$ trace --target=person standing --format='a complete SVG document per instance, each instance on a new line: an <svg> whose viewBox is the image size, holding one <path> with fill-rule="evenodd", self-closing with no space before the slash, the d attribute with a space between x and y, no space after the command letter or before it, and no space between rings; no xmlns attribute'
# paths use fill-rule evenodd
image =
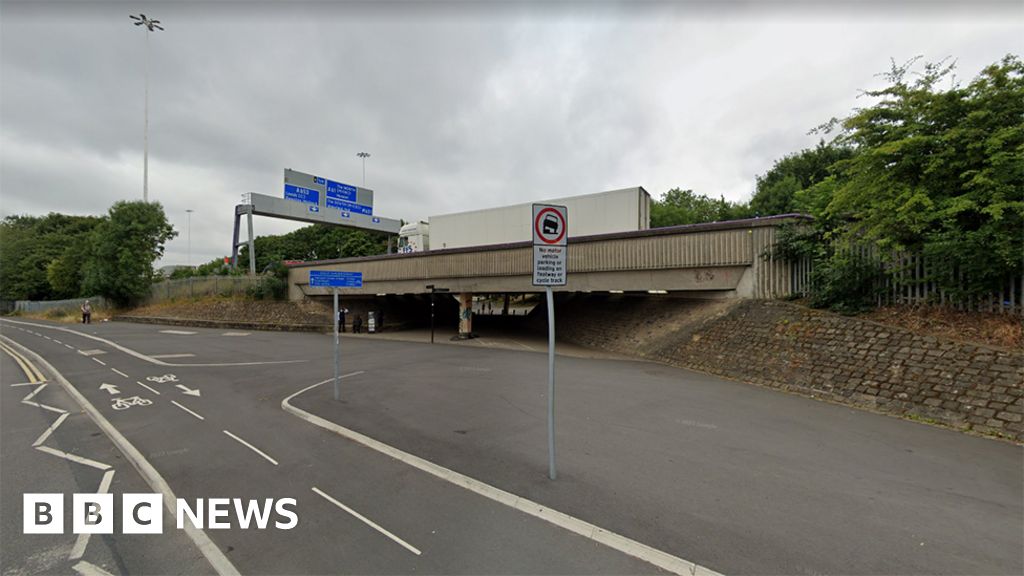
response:
<svg viewBox="0 0 1024 576"><path fill-rule="evenodd" d="M81 305L82 321L83 324L91 324L91 316L92 308L89 300L87 300Z"/></svg>
<svg viewBox="0 0 1024 576"><path fill-rule="evenodd" d="M346 314L350 311L346 308L342 307L339 310L339 316L338 320L339 324L339 330L342 334L346 332Z"/></svg>
<svg viewBox="0 0 1024 576"><path fill-rule="evenodd" d="M353 332L357 334L361 333L362 323L362 319L361 315L357 314L353 321Z"/></svg>

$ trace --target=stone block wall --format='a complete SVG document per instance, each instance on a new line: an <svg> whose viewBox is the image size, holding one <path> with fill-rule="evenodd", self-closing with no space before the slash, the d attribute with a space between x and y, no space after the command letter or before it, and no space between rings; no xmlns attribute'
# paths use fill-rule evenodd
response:
<svg viewBox="0 0 1024 576"><path fill-rule="evenodd" d="M561 322L560 335L570 341L653 359L722 376L894 414L931 420L962 429L1024 441L1024 351L989 347L916 334L903 329L808 308L787 302L747 300L728 305L712 304L714 311L653 297L638 299L616 306L609 302L599 303L582 319L569 301ZM668 330L643 329L644 323L665 322L675 327ZM620 314L632 319L625 322L595 322L598 318L613 319Z"/></svg>

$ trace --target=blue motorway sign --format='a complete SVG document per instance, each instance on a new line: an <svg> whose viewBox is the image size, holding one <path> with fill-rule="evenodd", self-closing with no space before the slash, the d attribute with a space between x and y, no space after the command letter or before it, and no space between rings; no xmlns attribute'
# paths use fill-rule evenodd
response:
<svg viewBox="0 0 1024 576"><path fill-rule="evenodd" d="M343 211L351 212L368 215L372 215L372 207L358 204L341 200L328 196L326 199L326 207L339 209Z"/></svg>
<svg viewBox="0 0 1024 576"><path fill-rule="evenodd" d="M306 203L315 204L319 204L319 191L290 184L285 184L284 197L289 200L293 200Z"/></svg>
<svg viewBox="0 0 1024 576"><path fill-rule="evenodd" d="M309 274L309 285L312 287L347 287L362 288L362 272L311 270Z"/></svg>
<svg viewBox="0 0 1024 576"><path fill-rule="evenodd" d="M339 200L355 203L357 200L357 190L355 186L348 185L330 180L326 180L326 196L329 198L335 198Z"/></svg>

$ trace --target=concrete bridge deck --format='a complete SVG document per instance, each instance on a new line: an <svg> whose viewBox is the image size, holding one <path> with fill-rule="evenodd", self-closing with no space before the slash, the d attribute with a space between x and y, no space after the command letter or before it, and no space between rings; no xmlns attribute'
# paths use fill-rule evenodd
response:
<svg viewBox="0 0 1024 576"><path fill-rule="evenodd" d="M777 259L772 250L780 226L810 221L808 215L789 214L750 219L669 227L639 231L568 238L568 285L554 288L558 292L645 291L685 292L713 297L740 298L775 298L801 292L808 280L809 267ZM417 294L430 292L425 286L432 284L450 289L454 293L516 293L541 291L532 285L532 246L528 241L517 243L291 264L288 277L290 300L329 295L330 289L309 287L309 271L314 270L341 270L363 272L363 287L339 289L342 295Z"/></svg>

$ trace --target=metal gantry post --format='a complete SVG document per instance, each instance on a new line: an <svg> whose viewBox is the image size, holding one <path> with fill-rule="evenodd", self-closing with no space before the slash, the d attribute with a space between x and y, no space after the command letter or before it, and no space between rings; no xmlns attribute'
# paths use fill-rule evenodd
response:
<svg viewBox="0 0 1024 576"><path fill-rule="evenodd" d="M254 242L253 219L253 215L250 210L247 215L248 235L249 257L249 275L256 275L255 248Z"/></svg>

